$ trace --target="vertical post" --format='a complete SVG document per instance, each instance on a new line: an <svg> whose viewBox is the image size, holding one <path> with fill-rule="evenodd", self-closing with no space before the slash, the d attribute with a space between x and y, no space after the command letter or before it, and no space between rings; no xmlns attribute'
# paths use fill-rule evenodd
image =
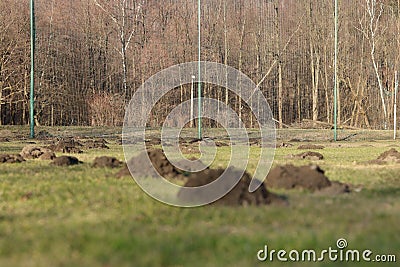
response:
<svg viewBox="0 0 400 267"><path fill-rule="evenodd" d="M34 133L34 84L35 80L34 76L35 60L35 19L34 4L34 0L30 0L30 11L31 41L31 64L30 85L30 138L34 138L35 134Z"/></svg>
<svg viewBox="0 0 400 267"><path fill-rule="evenodd" d="M201 80L201 0L198 0L198 139L202 139L202 104L201 97L202 99Z"/></svg>
<svg viewBox="0 0 400 267"><path fill-rule="evenodd" d="M395 96L394 103L394 140L396 140L397 134L397 96L399 83L398 78L398 73L396 70L395 75L395 89L394 98Z"/></svg>
<svg viewBox="0 0 400 267"><path fill-rule="evenodd" d="M193 121L194 105L194 81L195 77L193 74L191 84L191 90L190 107L190 128L193 128Z"/></svg>
<svg viewBox="0 0 400 267"><path fill-rule="evenodd" d="M334 141L337 141L337 115L338 109L337 105L338 77L338 30L338 0L335 0L335 38L334 43L335 41L334 48L335 46L334 65Z"/></svg>

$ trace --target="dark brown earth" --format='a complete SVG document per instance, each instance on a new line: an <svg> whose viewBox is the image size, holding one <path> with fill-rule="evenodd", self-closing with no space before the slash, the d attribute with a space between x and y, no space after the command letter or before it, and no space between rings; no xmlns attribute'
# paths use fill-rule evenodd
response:
<svg viewBox="0 0 400 267"><path fill-rule="evenodd" d="M53 136L53 135L48 132L44 130L41 131L36 134L35 133L35 138L39 140L46 140L54 137Z"/></svg>
<svg viewBox="0 0 400 267"><path fill-rule="evenodd" d="M133 171L132 175L140 177L152 176L157 179L156 173L153 172L153 167L154 167L159 174L165 178L178 178L183 173L173 166L168 160L164 154L161 149L155 149L144 152L135 157L129 160L128 164ZM145 153L147 153L153 165L153 166L147 166L146 161L147 161ZM129 175L129 170L123 172Z"/></svg>
<svg viewBox="0 0 400 267"><path fill-rule="evenodd" d="M1 154L0 157L0 164L3 163L20 163L26 160L20 155L18 154Z"/></svg>
<svg viewBox="0 0 400 267"><path fill-rule="evenodd" d="M35 146L36 145L27 145L29 146L25 146L20 153L21 156L25 159L36 159L38 158L42 160L51 160L55 158L56 156L53 151L47 148Z"/></svg>
<svg viewBox="0 0 400 267"><path fill-rule="evenodd" d="M266 179L266 184L268 188L285 189L289 190L292 189L303 189L308 190L312 192L319 192L323 194L333 195L343 193L347 193L351 191L349 185L334 181L335 182L330 181L325 175L323 170L317 165L303 166L299 167L289 164L290 165L280 166L276 167L270 171Z"/></svg>
<svg viewBox="0 0 400 267"><path fill-rule="evenodd" d="M10 142L10 139L6 137L0 137L0 142Z"/></svg>
<svg viewBox="0 0 400 267"><path fill-rule="evenodd" d="M109 147L107 145L108 142L104 139L95 139L91 140L88 140L83 143L84 148L87 149L109 149Z"/></svg>
<svg viewBox="0 0 400 267"><path fill-rule="evenodd" d="M303 150L309 150L320 149L324 149L325 147L321 145L309 144L303 144L305 145L300 145L298 148L298 149Z"/></svg>
<svg viewBox="0 0 400 267"><path fill-rule="evenodd" d="M116 168L121 166L122 162L115 158L115 157L102 156L100 157L96 157L93 162L92 167L107 168Z"/></svg>
<svg viewBox="0 0 400 267"><path fill-rule="evenodd" d="M284 142L279 144L278 143L277 147L282 148L294 147L292 146L294 145L290 143L286 143Z"/></svg>
<svg viewBox="0 0 400 267"><path fill-rule="evenodd" d="M230 192L220 199L213 203L217 205L238 206L258 205L279 204L287 204L287 201L282 197L268 191L263 182L256 191L252 193L248 191L251 180L251 177L246 171L239 182ZM214 181L224 173L225 169L207 169L203 171L191 174L184 187L197 187L208 184ZM199 191L199 193L189 193L186 191L181 190L178 194L178 198L184 201L191 202L202 201L206 201L208 196ZM236 178L242 174L238 170L228 169L228 179L226 180L226 184L221 184L220 187L231 183L229 179L238 179Z"/></svg>
<svg viewBox="0 0 400 267"><path fill-rule="evenodd" d="M149 166L149 169L144 168L145 153L148 153L149 157L158 173L168 179L182 179L186 180L185 187L194 187L207 184L217 179L225 171L222 169L211 169L207 168L202 171L193 173L189 172L185 172L177 168L170 163L160 149L155 149L150 151L141 153L140 155L130 160L129 163L133 170L133 175L144 176L150 176L152 173L153 167ZM215 202L216 204L229 205L262 205L276 203L285 204L286 200L268 191L263 183L258 190L252 193L248 192L251 179L250 175L245 172L240 181L234 188L234 189L221 199ZM180 192L178 196L181 199L190 202L196 200L200 200L207 196L198 195L194 194L186 195L184 193ZM119 171L116 177L130 176L130 172L126 166ZM228 176L232 179L237 178L240 173L238 170L230 169L228 170ZM203 163L197 163L201 165ZM205 167L203 164L201 167Z"/></svg>
<svg viewBox="0 0 400 267"><path fill-rule="evenodd" d="M68 166L75 165L83 163L76 158L77 157L69 156L62 156L55 158L51 163L52 165L59 166Z"/></svg>
<svg viewBox="0 0 400 267"><path fill-rule="evenodd" d="M84 146L79 142L73 139L74 138L69 138L67 139L62 139L60 140L54 144L49 146L48 148L55 152L70 153L83 153L83 151L79 148Z"/></svg>
<svg viewBox="0 0 400 267"><path fill-rule="evenodd" d="M287 158L307 159L308 160L322 160L324 158L322 154L317 152L309 151L298 154L292 154L287 156Z"/></svg>

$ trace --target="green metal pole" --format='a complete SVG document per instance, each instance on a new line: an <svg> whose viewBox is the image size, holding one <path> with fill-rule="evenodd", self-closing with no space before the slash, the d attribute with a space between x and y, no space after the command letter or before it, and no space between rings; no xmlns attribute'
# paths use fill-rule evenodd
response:
<svg viewBox="0 0 400 267"><path fill-rule="evenodd" d="M202 99L201 80L201 0L198 0L198 139L202 140L202 102L201 97Z"/></svg>
<svg viewBox="0 0 400 267"><path fill-rule="evenodd" d="M334 67L334 141L337 141L337 116L338 108L337 104L338 78L338 27L338 0L335 0L335 46Z"/></svg>
<svg viewBox="0 0 400 267"><path fill-rule="evenodd" d="M35 134L34 133L34 83L35 79L34 79L35 57L35 19L34 4L34 0L30 0L30 12L31 34L31 65L30 86L30 138L34 138Z"/></svg>

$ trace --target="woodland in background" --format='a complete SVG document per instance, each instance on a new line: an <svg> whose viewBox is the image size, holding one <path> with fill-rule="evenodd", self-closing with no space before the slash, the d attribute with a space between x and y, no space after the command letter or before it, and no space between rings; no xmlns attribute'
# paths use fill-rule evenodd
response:
<svg viewBox="0 0 400 267"><path fill-rule="evenodd" d="M176 64L197 60L197 0L35 0L37 33L36 62L35 121L37 125L122 125L125 106L138 87L148 78L163 69ZM257 84L262 81L260 88L267 98L276 119L282 125L299 125L304 119L325 122L329 124L333 123L334 53L334 1L305 0L202 0L202 60L219 62L234 67L246 74ZM393 126L393 115L395 80L395 71L399 70L400 56L400 0L339 0L339 43L338 120L340 125L377 129ZM0 124L27 124L29 115L30 48L29 1L11 0L0 0ZM156 107L149 125L159 126L169 111L178 104L189 99L191 85L185 85L166 95ZM218 88L207 84L204 88L204 96L218 99L232 106L249 127L255 125L246 105L235 95L224 88Z"/></svg>

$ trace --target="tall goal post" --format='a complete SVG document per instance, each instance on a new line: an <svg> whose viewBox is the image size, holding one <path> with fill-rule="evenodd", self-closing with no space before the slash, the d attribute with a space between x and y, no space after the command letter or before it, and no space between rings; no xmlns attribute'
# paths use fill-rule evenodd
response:
<svg viewBox="0 0 400 267"><path fill-rule="evenodd" d="M337 141L337 117L338 107L337 103L338 87L338 0L335 0L335 4L334 21L335 27L334 48L335 51L334 54L334 141Z"/></svg>
<svg viewBox="0 0 400 267"><path fill-rule="evenodd" d="M30 124L30 138L34 138L35 137L34 128L34 96L35 76L34 78L35 72L35 38L36 40L35 35L36 35L35 30L35 15L34 0L30 0L30 33L31 41L30 39L31 45L31 64L30 69L31 67L30 78L30 110L29 108L30 115L30 121L29 126Z"/></svg>

